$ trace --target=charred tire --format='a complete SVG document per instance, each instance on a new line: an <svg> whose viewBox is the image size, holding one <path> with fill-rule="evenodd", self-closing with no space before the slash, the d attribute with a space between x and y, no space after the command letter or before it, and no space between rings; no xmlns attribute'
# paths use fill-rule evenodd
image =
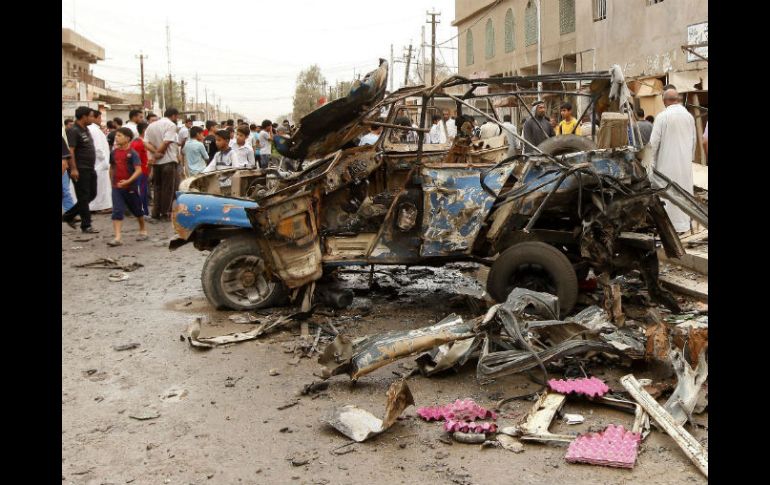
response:
<svg viewBox="0 0 770 485"><path fill-rule="evenodd" d="M560 250L546 243L534 241L515 244L501 253L492 265L488 277L486 287L490 295L498 302L504 302L512 289L516 287L521 287L537 291L545 291L556 295L559 299L559 304L562 315L569 314L576 302L578 294L578 283L576 274L570 261Z"/></svg>
<svg viewBox="0 0 770 485"><path fill-rule="evenodd" d="M596 150L596 145L591 139L581 136L571 134L569 135L560 135L546 139L538 145L538 148L548 155L562 155L570 153L585 151Z"/></svg>
<svg viewBox="0 0 770 485"><path fill-rule="evenodd" d="M209 301L218 309L227 309L243 311L276 306L285 303L287 292L283 283L273 279L268 271L254 235L240 235L222 240L209 255L203 266L201 278L204 293Z"/></svg>

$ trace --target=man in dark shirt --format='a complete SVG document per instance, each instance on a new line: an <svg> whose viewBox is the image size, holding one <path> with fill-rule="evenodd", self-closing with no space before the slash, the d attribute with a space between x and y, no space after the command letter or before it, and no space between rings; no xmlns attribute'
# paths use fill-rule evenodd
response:
<svg viewBox="0 0 770 485"><path fill-rule="evenodd" d="M91 108L81 106L75 111L76 122L67 132L67 138L71 155L69 162L70 177L74 184L77 201L76 205L64 213L61 220L75 229L75 216L80 215L82 233L99 233L91 225L91 216L88 204L96 197L97 187L97 181L95 169L96 152L94 142L87 127L93 122L93 114Z"/></svg>
<svg viewBox="0 0 770 485"><path fill-rule="evenodd" d="M217 151L218 151L216 146L215 135L217 124L215 121L210 120L206 122L206 130L208 131L208 135L205 137L203 142L209 156L209 160L213 160L213 158Z"/></svg>
<svg viewBox="0 0 770 485"><path fill-rule="evenodd" d="M526 120L523 126L522 132L523 138L536 147L547 138L555 136L555 132L549 120L545 115L545 105L543 101L535 101L532 106L535 111L535 116ZM536 153L535 150L524 144L524 153Z"/></svg>
<svg viewBox="0 0 770 485"><path fill-rule="evenodd" d="M637 122L642 140L642 146L646 145L649 141L652 133L653 124L645 119L645 114L643 108L637 108L636 111Z"/></svg>

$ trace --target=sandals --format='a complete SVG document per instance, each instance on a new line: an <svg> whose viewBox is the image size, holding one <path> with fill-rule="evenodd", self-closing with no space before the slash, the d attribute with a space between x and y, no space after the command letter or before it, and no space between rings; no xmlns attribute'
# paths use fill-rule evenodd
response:
<svg viewBox="0 0 770 485"><path fill-rule="evenodd" d="M147 234L139 234L136 239L136 241L145 241L149 239L149 235Z"/></svg>
<svg viewBox="0 0 770 485"><path fill-rule="evenodd" d="M122 244L123 243L119 240L114 239L108 242L107 243L108 246L113 247L121 246Z"/></svg>

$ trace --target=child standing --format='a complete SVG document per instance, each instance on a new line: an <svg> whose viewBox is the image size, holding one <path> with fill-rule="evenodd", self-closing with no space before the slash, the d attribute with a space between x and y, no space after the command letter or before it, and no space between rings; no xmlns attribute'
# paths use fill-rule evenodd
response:
<svg viewBox="0 0 770 485"><path fill-rule="evenodd" d="M206 167L209 160L209 155L203 143L204 137L201 127L193 126L189 132L189 138L184 147L183 150L187 164L188 171L191 176L201 173Z"/></svg>
<svg viewBox="0 0 770 485"><path fill-rule="evenodd" d="M255 160L254 151L250 144L246 143L250 131L246 125L240 125L236 132L236 143L232 147L234 154L233 168L247 168L251 169L255 168Z"/></svg>
<svg viewBox="0 0 770 485"><path fill-rule="evenodd" d="M218 150L208 165L203 171L203 174L217 170L221 170L233 167L233 163L235 159L233 149L229 147L230 133L228 130L220 130L215 133L215 142Z"/></svg>
<svg viewBox="0 0 770 485"><path fill-rule="evenodd" d="M126 206L136 218L139 224L139 231L138 242L148 239L139 191L138 179L142 175L141 160L139 154L129 145L134 135L129 128L122 127L116 130L115 143L115 148L110 155L110 179L112 183L112 218L115 238L106 244L113 247L122 245L121 238L122 223Z"/></svg>
<svg viewBox="0 0 770 485"><path fill-rule="evenodd" d="M136 125L138 136L133 139L130 144L131 149L135 150L140 157L141 163L142 174L139 179L139 187L140 199L142 203L143 215L145 216L149 216L149 210L148 205L149 199L148 194L149 178L148 151L145 145L144 132L148 125L146 122L141 122Z"/></svg>

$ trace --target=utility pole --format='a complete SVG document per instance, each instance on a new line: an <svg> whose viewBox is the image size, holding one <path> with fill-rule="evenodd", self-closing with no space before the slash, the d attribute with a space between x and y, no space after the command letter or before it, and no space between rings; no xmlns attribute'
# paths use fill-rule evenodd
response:
<svg viewBox="0 0 770 485"><path fill-rule="evenodd" d="M195 81L195 104L197 105L196 110L199 109L199 100L198 81L198 75L196 71L194 79Z"/></svg>
<svg viewBox="0 0 770 485"><path fill-rule="evenodd" d="M134 56L139 58L140 62L141 96L142 110L144 110L146 106L145 103L145 90L144 73L143 62L148 56L143 55L140 51L140 56Z"/></svg>
<svg viewBox="0 0 770 485"><path fill-rule="evenodd" d="M181 81L181 93L182 101L181 99L182 105L182 111L186 111L186 106L185 87L185 82L183 78Z"/></svg>
<svg viewBox="0 0 770 485"><path fill-rule="evenodd" d="M211 118L208 103L207 91L207 87L204 87L205 105L204 111L205 111L206 118L207 122Z"/></svg>
<svg viewBox="0 0 770 485"><path fill-rule="evenodd" d="M389 67L390 73L389 78L390 88L389 90L392 94L393 90L394 59L393 56L393 45L391 42L390 49L390 60Z"/></svg>
<svg viewBox="0 0 770 485"><path fill-rule="evenodd" d="M536 7L537 11L537 37L538 49L537 54L538 72L537 72L540 77L542 70L542 59L541 24L541 5L540 0L535 0ZM542 82L538 82L538 100L542 100Z"/></svg>
<svg viewBox="0 0 770 485"><path fill-rule="evenodd" d="M408 86L408 76L410 67L412 48L412 44L410 43L408 50L406 62L405 77L404 86Z"/></svg>
<svg viewBox="0 0 770 485"><path fill-rule="evenodd" d="M421 76L421 80L423 84L427 84L426 81L425 70L426 58L426 54L425 50L426 46L425 39L425 28L424 24L421 28L421 42L422 42L421 46L422 60L421 64L422 68Z"/></svg>
<svg viewBox="0 0 770 485"><path fill-rule="evenodd" d="M169 25L167 19L166 26L166 37L167 59L168 74L169 84L169 106L173 107L173 86L171 70L170 55L170 30Z"/></svg>
<svg viewBox="0 0 770 485"><path fill-rule="evenodd" d="M426 14L431 16L431 20L425 23L431 23L432 27L431 54L431 85L435 85L435 58L436 36L436 24L440 22L436 20L436 16L440 16L442 14L439 12L426 12Z"/></svg>

